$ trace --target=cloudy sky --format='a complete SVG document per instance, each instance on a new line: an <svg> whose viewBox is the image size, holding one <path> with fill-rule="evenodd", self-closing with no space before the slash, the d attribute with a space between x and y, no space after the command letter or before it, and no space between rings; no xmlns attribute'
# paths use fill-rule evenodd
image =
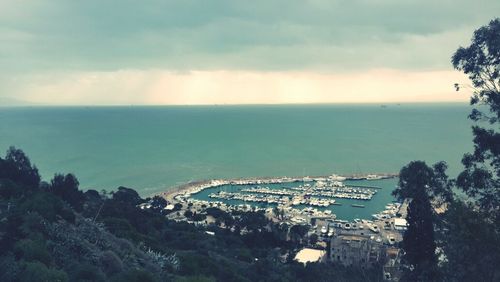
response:
<svg viewBox="0 0 500 282"><path fill-rule="evenodd" d="M473 31L500 14L500 0L347 0L343 1L331 0L254 0L250 1L222 0L161 0L98 0L73 1L61 0L0 0L0 104L107 105L152 104L220 104L396 102L466 101L467 93L453 91L453 82L467 82L467 78L451 68L450 57L459 45L468 45Z"/></svg>

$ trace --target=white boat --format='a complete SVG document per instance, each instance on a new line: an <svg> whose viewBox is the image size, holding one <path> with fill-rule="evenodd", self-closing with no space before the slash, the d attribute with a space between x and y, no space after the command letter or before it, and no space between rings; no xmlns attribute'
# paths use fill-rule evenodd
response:
<svg viewBox="0 0 500 282"><path fill-rule="evenodd" d="M370 225L368 226L371 231L375 233L379 233L379 229L377 225Z"/></svg>
<svg viewBox="0 0 500 282"><path fill-rule="evenodd" d="M321 233L324 234L326 234L328 231L327 227L325 226L324 225L321 229Z"/></svg>
<svg viewBox="0 0 500 282"><path fill-rule="evenodd" d="M375 174L369 174L371 175L367 175L366 179L369 180L375 180L382 179L382 177Z"/></svg>
<svg viewBox="0 0 500 282"><path fill-rule="evenodd" d="M331 174L333 175L329 176L330 181L331 180L338 181L342 181L346 180L346 177L343 177L335 174Z"/></svg>

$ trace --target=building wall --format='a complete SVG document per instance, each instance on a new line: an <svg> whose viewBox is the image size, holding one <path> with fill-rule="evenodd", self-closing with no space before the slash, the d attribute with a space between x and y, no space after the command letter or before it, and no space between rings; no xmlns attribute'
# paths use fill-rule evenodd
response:
<svg viewBox="0 0 500 282"><path fill-rule="evenodd" d="M354 235L340 235L332 238L330 252L330 260L335 263L339 263L346 266L351 265L357 265L367 267L369 267L383 259L384 247L382 244L372 241L368 236Z"/></svg>

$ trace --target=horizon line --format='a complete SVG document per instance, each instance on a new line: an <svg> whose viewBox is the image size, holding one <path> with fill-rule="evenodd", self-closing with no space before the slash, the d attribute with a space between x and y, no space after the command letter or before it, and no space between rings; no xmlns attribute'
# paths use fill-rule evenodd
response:
<svg viewBox="0 0 500 282"><path fill-rule="evenodd" d="M31 103L15 105L0 105L0 108L16 108L55 107L53 108L60 107L166 107L171 106L175 107L202 106L282 106L305 105L376 105L385 106L389 105L430 104L465 104L470 105L469 101L405 101L403 102L394 101L390 102L319 102L306 102L274 103L231 103L199 104L31 104Z"/></svg>

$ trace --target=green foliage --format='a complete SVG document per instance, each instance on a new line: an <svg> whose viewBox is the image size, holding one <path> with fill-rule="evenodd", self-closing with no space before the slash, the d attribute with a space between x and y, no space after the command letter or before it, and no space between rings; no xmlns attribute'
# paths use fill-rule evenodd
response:
<svg viewBox="0 0 500 282"><path fill-rule="evenodd" d="M290 228L290 236L292 240L292 241L297 242L301 241L310 229L309 226L305 225L295 225Z"/></svg>
<svg viewBox="0 0 500 282"><path fill-rule="evenodd" d="M246 228L247 230L254 231L259 231L264 227L265 227L269 224L269 220L265 216L263 211L258 211L260 212L246 212L242 213L236 223L240 228Z"/></svg>
<svg viewBox="0 0 500 282"><path fill-rule="evenodd" d="M471 46L458 48L452 58L452 63L454 67L468 75L476 90L471 100L472 105L482 102L491 107L491 112L496 115L486 119L492 123L498 121L500 110L500 101L497 96L500 89L500 71L499 67L500 63L500 19L496 18L487 25L482 27L475 31L470 45ZM471 118L475 121L485 117L482 113L475 114L473 111Z"/></svg>
<svg viewBox="0 0 500 282"><path fill-rule="evenodd" d="M436 249L432 209L430 202L427 198L420 196L415 196L411 201L408 207L407 222L408 220L408 227L403 236L402 248L405 252L404 259L409 267L405 274L405 279L413 281L438 281L439 276L437 270L437 258L435 253Z"/></svg>
<svg viewBox="0 0 500 282"><path fill-rule="evenodd" d="M9 179L17 183L21 184L25 187L29 189L37 188L40 183L40 176L36 167L37 166L32 165L28 157L24 153L23 151L14 147L10 147L6 154L5 160L0 160L0 179Z"/></svg>
<svg viewBox="0 0 500 282"><path fill-rule="evenodd" d="M112 275L120 272L123 271L123 263L121 260L113 251L107 250L102 253L99 259L99 262L101 266L101 269L108 275Z"/></svg>
<svg viewBox="0 0 500 282"><path fill-rule="evenodd" d="M112 281L121 282L151 282L158 281L153 275L142 269L133 269L126 272L120 274L115 277L114 277Z"/></svg>
<svg viewBox="0 0 500 282"><path fill-rule="evenodd" d="M40 240L35 241L30 239L23 239L15 243L14 248L14 252L17 257L21 258L26 261L38 261L46 265L46 266L50 266L52 259L46 247L44 242Z"/></svg>
<svg viewBox="0 0 500 282"><path fill-rule="evenodd" d="M311 235L309 239L310 240L310 244L313 245L315 245L318 241L319 236L315 233Z"/></svg>
<svg viewBox="0 0 500 282"><path fill-rule="evenodd" d="M182 277L175 278L175 282L213 282L217 281L212 277L209 277L198 275L194 276Z"/></svg>
<svg viewBox="0 0 500 282"><path fill-rule="evenodd" d="M185 281L297 281L295 275L299 273L305 277L314 269L279 263L280 255L291 252L296 245L286 242L289 227L285 224L276 225L269 221L262 212L242 212L233 215L216 208L207 208L206 213L228 226L234 226L235 232L212 225L208 229L183 222L167 221L163 214L163 206L167 203L161 198L152 198L154 209L142 210L137 205L144 202L133 189L121 187L111 196L92 190L82 193L78 190L78 180L71 174L66 175L56 174L50 183L30 188L22 182L12 180L9 175L3 173L4 177L0 183L0 201L12 201L12 207L5 219L0 222L0 267L9 273L0 273L0 281L168 281L172 280ZM292 232L301 238L307 231L307 227L294 227ZM192 220L205 220L205 213L191 213ZM313 271L326 271L328 267L318 266ZM216 236L205 234L206 229L214 231ZM336 279L345 274L335 273Z"/></svg>
<svg viewBox="0 0 500 282"><path fill-rule="evenodd" d="M193 221L204 221L206 219L206 215L205 214L201 214L197 213L193 215L192 218Z"/></svg>
<svg viewBox="0 0 500 282"><path fill-rule="evenodd" d="M488 219L479 211L472 206L459 201L451 203L445 217L442 238L442 243L443 250L446 255L446 260L444 266L445 275L449 281L500 281L500 270L498 267L500 260L500 238L496 227L488 222Z"/></svg>
<svg viewBox="0 0 500 282"><path fill-rule="evenodd" d="M452 198L452 184L448 179L446 173L447 165L443 162L438 162L431 167L427 166L425 162L421 161L413 161L401 169L399 176L399 184L391 194L401 201L407 198L413 198L425 195L428 198L438 203L449 202Z"/></svg>
<svg viewBox="0 0 500 282"><path fill-rule="evenodd" d="M12 198L17 198L21 196L23 192L25 186L16 184L16 183L9 179L0 179L0 197L3 199L8 200ZM1 158L0 161L2 161Z"/></svg>
<svg viewBox="0 0 500 282"><path fill-rule="evenodd" d="M36 261L34 262L27 262L23 264L25 268L21 272L19 276L19 281L28 281L33 282L38 281L43 282L50 281L59 282L68 281L68 275L63 271L48 267L42 263Z"/></svg>
<svg viewBox="0 0 500 282"><path fill-rule="evenodd" d="M457 177L456 184L468 197L466 203L458 201L451 202L445 216L441 239L441 243L445 257L444 270L448 281L500 281L500 272L498 268L500 261L500 135L498 130L500 122L500 19L497 18L475 31L470 45L466 47L460 47L452 57L453 66L468 75L472 83L474 91L471 101L471 105L478 105L473 108L469 118L475 123L472 128L474 147L474 151L463 156L462 160L465 170Z"/></svg>
<svg viewBox="0 0 500 282"><path fill-rule="evenodd" d="M143 201L135 190L121 186L118 189L114 194L113 192L113 200L135 206L139 204Z"/></svg>
<svg viewBox="0 0 500 282"><path fill-rule="evenodd" d="M32 195L28 198L23 201L19 205L19 210L24 212L37 213L46 219L50 221L54 221L59 218L61 218L71 222L74 221L74 215L70 208L66 206L62 200L58 197L50 193L42 191L37 191Z"/></svg>
<svg viewBox="0 0 500 282"><path fill-rule="evenodd" d="M208 208L206 210L207 215L209 215L217 219L219 222L223 222L226 226L231 226L233 225L235 221L232 215L218 208L212 207Z"/></svg>
<svg viewBox="0 0 500 282"><path fill-rule="evenodd" d="M20 268L21 266L16 260L13 254L9 252L7 253L2 253L0 257L0 281L16 281L21 270Z"/></svg>
<svg viewBox="0 0 500 282"><path fill-rule="evenodd" d="M49 189L54 195L58 196L62 199L69 203L75 210L80 211L82 210L83 206L84 197L82 192L78 190L79 183L76 177L72 174L68 174L64 175L60 174L56 174L51 181Z"/></svg>
<svg viewBox="0 0 500 282"><path fill-rule="evenodd" d="M404 232L402 247L405 252L404 259L406 267L404 275L405 279L412 281L437 281L439 278L437 267L436 246L434 230L435 218L431 200L444 198L450 193L447 179L444 175L443 163L438 163L432 168L428 166L423 161L414 161L401 169L400 174L399 186L392 193L400 199L409 199L410 201L407 212L408 229Z"/></svg>
<svg viewBox="0 0 500 282"><path fill-rule="evenodd" d="M131 238L137 238L137 233L134 229L130 222L125 219L121 218L108 217L103 220L104 223L109 231L116 235L120 237Z"/></svg>
<svg viewBox="0 0 500 282"><path fill-rule="evenodd" d="M187 218L191 218L193 216L193 212L189 210L187 210L184 212L184 216Z"/></svg>
<svg viewBox="0 0 500 282"><path fill-rule="evenodd" d="M457 184L467 195L476 200L477 205L493 220L498 222L500 217L500 133L497 126L500 121L500 19L493 19L488 25L482 27L475 31L470 46L459 48L452 57L453 66L468 75L473 85L475 91L471 99L471 105L482 105L473 109L469 117L476 123L473 127L474 143L474 152L465 154L462 161L466 169L457 177ZM481 122L486 122L489 124L480 126Z"/></svg>
<svg viewBox="0 0 500 282"><path fill-rule="evenodd" d="M85 281L102 282L106 281L106 277L101 271L99 268L90 264L76 264L72 272L70 277L70 281Z"/></svg>

